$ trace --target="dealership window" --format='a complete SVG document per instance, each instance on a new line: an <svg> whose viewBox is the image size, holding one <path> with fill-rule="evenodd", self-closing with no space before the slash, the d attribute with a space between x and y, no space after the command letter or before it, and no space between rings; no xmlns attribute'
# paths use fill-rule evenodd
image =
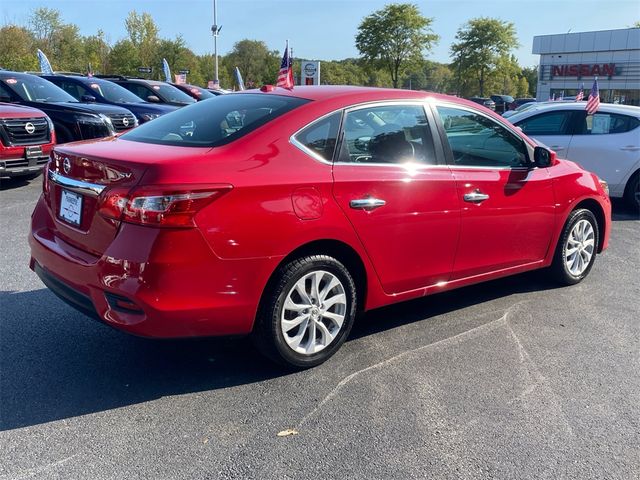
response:
<svg viewBox="0 0 640 480"><path fill-rule="evenodd" d="M558 111L537 115L524 120L516 124L528 135L534 136L545 135L565 135L569 134L569 128L571 117L571 111Z"/></svg>
<svg viewBox="0 0 640 480"><path fill-rule="evenodd" d="M296 141L325 160L332 161L337 139L341 115L340 111L335 113L315 122L304 129L295 136Z"/></svg>
<svg viewBox="0 0 640 480"><path fill-rule="evenodd" d="M495 121L478 113L456 108L438 106L437 110L440 116L453 156L454 165L463 166L486 167L518 167L527 165L527 149L523 140Z"/></svg>
<svg viewBox="0 0 640 480"><path fill-rule="evenodd" d="M576 135L594 135L609 134L624 133L637 128L640 124L640 120L630 116L611 113L596 113L592 115L587 115L586 112L579 112L579 124Z"/></svg>
<svg viewBox="0 0 640 480"><path fill-rule="evenodd" d="M346 113L343 125L344 134L340 156L340 162L381 164L392 163L398 164L414 162L436 164L433 141L424 108L420 105L411 105L391 104L382 106L361 108Z"/></svg>

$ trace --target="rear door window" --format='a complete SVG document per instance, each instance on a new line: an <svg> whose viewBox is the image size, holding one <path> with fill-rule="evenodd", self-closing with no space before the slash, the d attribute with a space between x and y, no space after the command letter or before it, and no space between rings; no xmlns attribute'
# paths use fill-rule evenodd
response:
<svg viewBox="0 0 640 480"><path fill-rule="evenodd" d="M522 130L526 134L533 137L543 135L570 135L570 127L572 115L572 111L556 111L533 116L519 122L517 124Z"/></svg>
<svg viewBox="0 0 640 480"><path fill-rule="evenodd" d="M120 138L139 142L166 145L200 147L207 146L212 147L227 144L301 105L305 104L309 100L287 96L243 93L222 95L205 101L196 103L142 125L125 134Z"/></svg>
<svg viewBox="0 0 640 480"><path fill-rule="evenodd" d="M587 115L585 111L578 112L578 127L575 135L597 135L623 133L630 131L636 128L640 125L640 119L626 115L611 113L596 113L592 115Z"/></svg>
<svg viewBox="0 0 640 480"><path fill-rule="evenodd" d="M345 163L385 164L394 163L398 164L415 162L429 164L437 164L434 148L433 138L423 105L390 104L386 105L360 108L347 112L343 124L343 138L339 161Z"/></svg>

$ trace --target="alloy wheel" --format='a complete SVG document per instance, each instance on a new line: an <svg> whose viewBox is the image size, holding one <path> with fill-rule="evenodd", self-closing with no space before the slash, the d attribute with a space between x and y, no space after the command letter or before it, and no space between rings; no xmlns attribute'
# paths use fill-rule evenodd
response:
<svg viewBox="0 0 640 480"><path fill-rule="evenodd" d="M568 270L573 276L579 276L585 272L589 265L595 250L595 233L592 225L587 219L580 219L573 227L567 238L567 242L565 248L565 263Z"/></svg>
<svg viewBox="0 0 640 480"><path fill-rule="evenodd" d="M321 351L331 344L343 327L347 313L347 299L344 286L338 277L332 273L324 270L315 270L301 277L293 286L287 294L281 313L280 326L286 344L294 351L301 354L310 355Z"/></svg>

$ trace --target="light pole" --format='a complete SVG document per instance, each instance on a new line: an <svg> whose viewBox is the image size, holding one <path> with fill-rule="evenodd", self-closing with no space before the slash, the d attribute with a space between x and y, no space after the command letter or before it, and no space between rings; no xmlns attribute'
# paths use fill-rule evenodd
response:
<svg viewBox="0 0 640 480"><path fill-rule="evenodd" d="M214 71L214 83L219 86L218 65L217 40L220 30L220 28L217 23L217 0L213 0L213 24L211 28L212 33L214 38L214 55L215 61L214 66L215 64Z"/></svg>

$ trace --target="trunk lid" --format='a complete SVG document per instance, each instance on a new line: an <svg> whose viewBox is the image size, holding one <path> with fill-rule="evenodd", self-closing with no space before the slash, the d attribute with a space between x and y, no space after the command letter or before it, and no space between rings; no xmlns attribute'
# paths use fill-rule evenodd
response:
<svg viewBox="0 0 640 480"><path fill-rule="evenodd" d="M165 165L191 158L201 150L210 150L196 148L159 146L127 141L116 138L109 138L96 141L79 142L55 147L47 168L44 192L44 196L54 218L53 227L55 236L72 246L97 257L101 256L114 239L120 226L120 221L107 218L98 213L100 201L110 192L118 191L125 195L138 184L147 171L161 164Z"/></svg>

